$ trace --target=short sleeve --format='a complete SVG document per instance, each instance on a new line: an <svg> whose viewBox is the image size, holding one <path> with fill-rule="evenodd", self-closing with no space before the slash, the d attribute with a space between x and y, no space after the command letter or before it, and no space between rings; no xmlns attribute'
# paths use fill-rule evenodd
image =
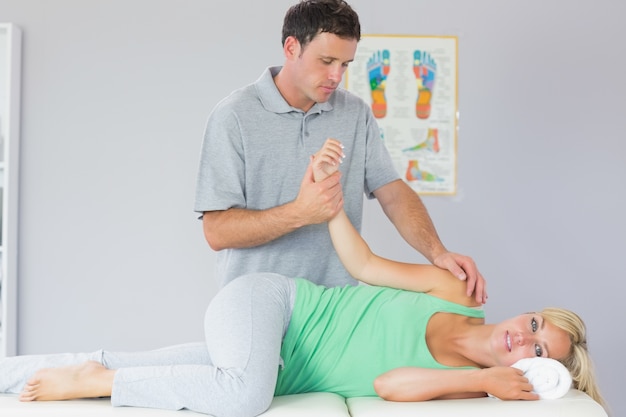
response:
<svg viewBox="0 0 626 417"><path fill-rule="evenodd" d="M194 211L201 213L206 211L223 210L235 207L246 207L244 188L245 168L241 133L236 114L221 102L209 116L205 130L200 156L200 160L197 179Z"/></svg>

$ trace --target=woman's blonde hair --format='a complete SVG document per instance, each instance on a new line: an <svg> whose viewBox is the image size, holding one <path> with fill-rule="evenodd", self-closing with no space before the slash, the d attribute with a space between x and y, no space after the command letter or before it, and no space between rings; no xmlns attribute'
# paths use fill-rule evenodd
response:
<svg viewBox="0 0 626 417"><path fill-rule="evenodd" d="M582 319L575 313L566 309L549 307L539 312L545 320L568 333L571 343L570 353L564 358L558 360L571 372L574 388L584 392L600 404L606 409L606 404L599 391L595 375L593 364L587 346L586 327Z"/></svg>

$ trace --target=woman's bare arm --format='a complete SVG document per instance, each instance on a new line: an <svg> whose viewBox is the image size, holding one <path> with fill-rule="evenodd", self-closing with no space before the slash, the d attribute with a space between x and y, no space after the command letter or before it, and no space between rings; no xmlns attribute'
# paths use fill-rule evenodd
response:
<svg viewBox="0 0 626 417"><path fill-rule="evenodd" d="M532 392L533 387L524 376L522 371L511 367L497 367L481 369L437 369L404 367L394 369L379 376L374 382L375 391L383 399L393 401L423 401L435 399L466 398L471 398L484 396L489 393L502 400L538 400L538 395Z"/></svg>
<svg viewBox="0 0 626 417"><path fill-rule="evenodd" d="M480 305L465 294L465 282L458 280L448 271L429 264L413 264L394 261L375 255L359 233L354 227L342 208L338 214L328 222L329 230L334 247L340 259L347 270L354 278L371 285L384 286L413 291L429 293L445 299L466 305ZM329 139L322 148L314 156L312 161L314 181L322 181L330 175L334 175L338 169L343 155L341 144L333 139Z"/></svg>

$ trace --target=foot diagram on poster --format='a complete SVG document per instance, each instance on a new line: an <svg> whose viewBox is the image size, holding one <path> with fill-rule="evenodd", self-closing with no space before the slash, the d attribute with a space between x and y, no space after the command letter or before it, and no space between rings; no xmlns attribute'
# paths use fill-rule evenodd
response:
<svg viewBox="0 0 626 417"><path fill-rule="evenodd" d="M356 55L346 74L346 88L370 104L372 112L380 128L381 135L401 176L416 192L428 194L452 194L456 193L457 126L457 37L400 36L384 35L364 35L359 43Z"/></svg>

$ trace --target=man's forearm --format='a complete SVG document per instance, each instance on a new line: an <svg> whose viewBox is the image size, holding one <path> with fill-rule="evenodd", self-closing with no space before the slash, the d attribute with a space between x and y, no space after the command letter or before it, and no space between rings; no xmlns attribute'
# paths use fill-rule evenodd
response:
<svg viewBox="0 0 626 417"><path fill-rule="evenodd" d="M440 254L446 251L438 235L434 225L428 213L426 208L418 195L409 187L400 180L399 180L382 187L374 193L379 201L385 213L406 241L423 255L431 262Z"/></svg>
<svg viewBox="0 0 626 417"><path fill-rule="evenodd" d="M257 246L267 243L306 225L305 220L294 211L290 202L286 204L266 210L253 210L234 208L221 211L211 211L203 213L203 228L205 237L211 248L216 251L231 248L244 248Z"/></svg>

